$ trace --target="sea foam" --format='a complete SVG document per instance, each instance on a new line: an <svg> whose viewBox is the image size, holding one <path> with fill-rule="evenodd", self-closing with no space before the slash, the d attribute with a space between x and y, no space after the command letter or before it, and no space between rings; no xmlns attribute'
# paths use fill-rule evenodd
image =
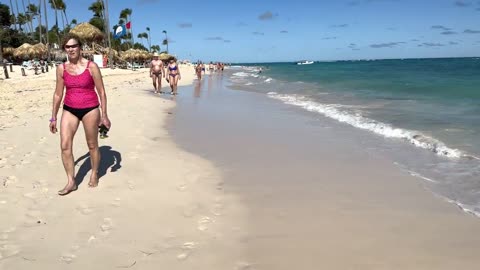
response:
<svg viewBox="0 0 480 270"><path fill-rule="evenodd" d="M451 158L472 157L465 154L462 151L448 147L442 142L436 139L423 134L417 131L403 129L394 127L388 124L377 121L363 116L359 113L354 114L340 110L341 106L338 104L324 104L310 100L303 96L279 94L271 91L268 96L275 99L280 100L287 104L298 106L309 111L319 113L323 115L336 120L340 122L348 124L354 127L370 131L379 135L389 138L397 138L408 142L418 147L429 150L440 156Z"/></svg>

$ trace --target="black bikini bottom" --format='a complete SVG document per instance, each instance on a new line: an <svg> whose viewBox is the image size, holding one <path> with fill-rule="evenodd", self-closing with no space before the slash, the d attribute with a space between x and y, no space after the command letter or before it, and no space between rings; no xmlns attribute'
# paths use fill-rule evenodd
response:
<svg viewBox="0 0 480 270"><path fill-rule="evenodd" d="M82 109L74 108L70 107L64 104L63 107L63 109L69 112L75 116L80 120L89 112L99 107L98 105L94 107L86 108L80 108Z"/></svg>

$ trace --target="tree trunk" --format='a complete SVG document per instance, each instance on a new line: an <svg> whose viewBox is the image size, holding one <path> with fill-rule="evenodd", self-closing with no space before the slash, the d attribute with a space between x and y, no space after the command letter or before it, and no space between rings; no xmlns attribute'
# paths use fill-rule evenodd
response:
<svg viewBox="0 0 480 270"><path fill-rule="evenodd" d="M14 29L17 30L16 22L16 18L14 13L14 9L13 5L12 0L10 0L10 9L11 15L13 15L14 20L13 25L14 23Z"/></svg>
<svg viewBox="0 0 480 270"><path fill-rule="evenodd" d="M42 40L42 34L41 15L42 13L41 8L42 0L39 0L38 11L38 19L39 35L39 42L42 43L43 43ZM48 29L47 30L48 32Z"/></svg>

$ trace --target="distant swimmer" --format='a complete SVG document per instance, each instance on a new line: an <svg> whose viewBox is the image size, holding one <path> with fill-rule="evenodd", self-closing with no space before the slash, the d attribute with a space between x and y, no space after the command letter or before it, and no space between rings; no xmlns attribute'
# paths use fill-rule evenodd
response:
<svg viewBox="0 0 480 270"><path fill-rule="evenodd" d="M159 60L159 56L156 52L153 54L153 58L150 64L150 76L152 79L153 84L154 88L154 93L162 93L161 88L162 77L165 78L164 68L163 61Z"/></svg>

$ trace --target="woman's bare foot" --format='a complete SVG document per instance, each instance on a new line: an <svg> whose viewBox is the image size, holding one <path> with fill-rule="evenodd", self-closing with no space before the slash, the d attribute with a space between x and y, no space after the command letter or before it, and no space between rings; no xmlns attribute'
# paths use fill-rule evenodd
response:
<svg viewBox="0 0 480 270"><path fill-rule="evenodd" d="M98 178L97 173L92 173L90 179L89 184L88 182L88 186L92 188L97 187L99 182Z"/></svg>
<svg viewBox="0 0 480 270"><path fill-rule="evenodd" d="M77 190L78 189L78 185L77 187L76 183L67 183L67 184L63 189L58 191L58 195L63 196L67 195L72 192Z"/></svg>

